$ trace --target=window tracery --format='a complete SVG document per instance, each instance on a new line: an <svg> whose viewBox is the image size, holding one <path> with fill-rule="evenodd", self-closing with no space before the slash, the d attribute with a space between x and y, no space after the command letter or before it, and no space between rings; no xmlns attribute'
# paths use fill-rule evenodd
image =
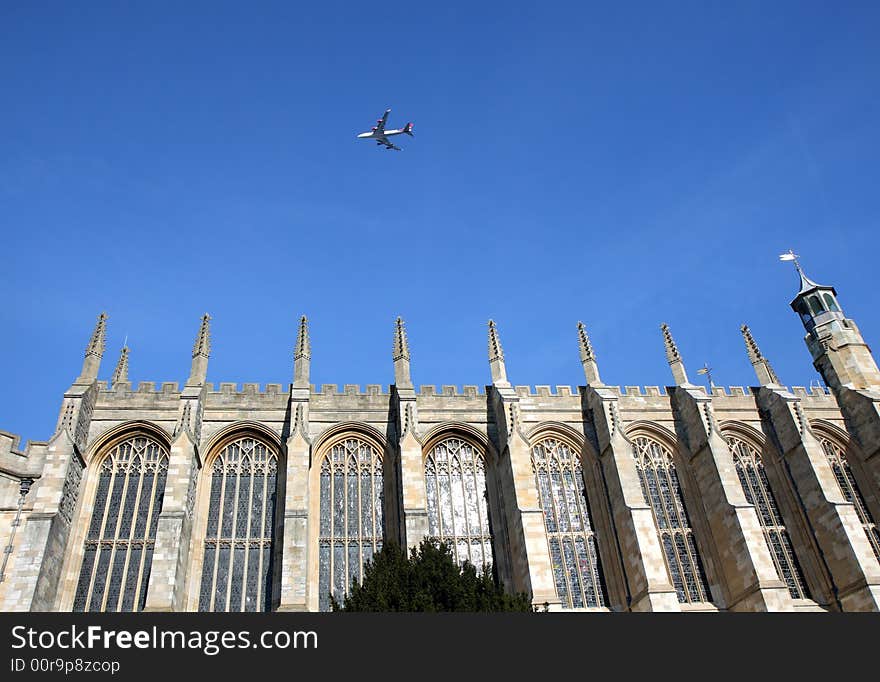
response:
<svg viewBox="0 0 880 682"><path fill-rule="evenodd" d="M479 572L487 568L492 562L492 536L488 518L486 477L484 455L462 438L451 437L443 440L433 447L425 459L425 466L429 535L447 543L451 548L456 561L462 563L466 560L475 566Z"/></svg>
<svg viewBox="0 0 880 682"><path fill-rule="evenodd" d="M161 510L168 465L168 453L164 446L144 435L135 435L116 444L101 460L93 509L84 545L84 553L72 611L137 611L144 607L152 562L157 522Z"/></svg>
<svg viewBox="0 0 880 682"><path fill-rule="evenodd" d="M643 492L651 507L666 562L680 603L693 603L711 601L711 596L701 560L682 497L680 485L671 452L658 442L645 436L639 436L633 439L634 455Z"/></svg>
<svg viewBox="0 0 880 682"><path fill-rule="evenodd" d="M555 438L544 438L532 447L532 463L545 524L556 591L564 607L574 608L607 606L607 599L595 535L586 496L581 462L576 452L565 443Z"/></svg>
<svg viewBox="0 0 880 682"><path fill-rule="evenodd" d="M377 448L361 438L347 437L331 447L321 462L319 492L320 502L319 551L319 606L322 611L330 610L330 592L341 602L353 580L362 581L363 567L384 544L384 486L382 458Z"/></svg>
<svg viewBox="0 0 880 682"><path fill-rule="evenodd" d="M808 597L802 572L800 567L789 536L768 481L761 456L757 449L744 441L733 436L725 436L731 451L738 476L748 502L755 506L760 524L777 573L788 588L792 599L802 599Z"/></svg>
<svg viewBox="0 0 880 682"><path fill-rule="evenodd" d="M244 436L229 443L217 454L212 463L198 611L271 611L275 515L277 503L277 481L278 455L269 445L251 436Z"/></svg>
<svg viewBox="0 0 880 682"><path fill-rule="evenodd" d="M880 561L880 533L851 470L843 448L830 438L820 435L819 439L840 488L846 500L854 505L856 512L874 553Z"/></svg>

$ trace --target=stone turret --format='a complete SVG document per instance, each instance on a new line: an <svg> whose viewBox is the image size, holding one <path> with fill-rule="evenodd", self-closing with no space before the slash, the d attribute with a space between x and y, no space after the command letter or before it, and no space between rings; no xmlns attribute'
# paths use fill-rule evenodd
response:
<svg viewBox="0 0 880 682"><path fill-rule="evenodd" d="M838 302L834 287L817 284L805 275L799 263L794 260L800 280L800 289L790 305L799 316L807 332L805 341L812 356L814 365L828 386L834 390L844 387L854 389L880 388L880 371L855 322L846 318Z"/></svg>

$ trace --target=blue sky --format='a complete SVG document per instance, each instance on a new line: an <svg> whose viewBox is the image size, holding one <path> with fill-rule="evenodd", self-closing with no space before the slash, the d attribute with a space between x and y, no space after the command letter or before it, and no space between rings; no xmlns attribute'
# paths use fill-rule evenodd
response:
<svg viewBox="0 0 880 682"><path fill-rule="evenodd" d="M587 323L607 384L670 384L658 325L668 322L691 373L708 361L719 385L754 384L738 327L747 321L784 383L807 386L815 377L799 321L787 305L798 287L794 269L775 258L794 247L812 278L836 286L845 312L857 321L869 343L880 338L876 293L880 95L880 6L875 3L758 2L590 3L316 3L109 3L5 2L0 5L0 225L3 235L0 428L38 441L50 437L64 392L79 372L83 351L98 312L108 311L108 346L100 378L109 378L125 334L129 335L131 381L185 381L200 314L213 316L209 381L289 383L297 318L305 312L312 322L312 383L392 383L392 322L399 313L408 322L415 384L487 384L486 321L492 316L499 326L510 379L515 384L582 384L575 324ZM415 135L398 154L355 139L389 106L393 126L413 120Z"/></svg>

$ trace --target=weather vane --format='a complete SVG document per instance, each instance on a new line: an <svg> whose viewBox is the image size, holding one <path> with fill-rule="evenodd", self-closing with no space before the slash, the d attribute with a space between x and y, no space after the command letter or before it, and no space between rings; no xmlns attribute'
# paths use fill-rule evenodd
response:
<svg viewBox="0 0 880 682"><path fill-rule="evenodd" d="M697 370L697 374L706 375L708 380L710 390L715 387L711 374L712 368L708 367L708 363L704 363L703 367Z"/></svg>
<svg viewBox="0 0 880 682"><path fill-rule="evenodd" d="M802 270L798 260L799 256L790 249L788 252L779 255L779 261L789 261L793 262L798 272L802 274Z"/></svg>

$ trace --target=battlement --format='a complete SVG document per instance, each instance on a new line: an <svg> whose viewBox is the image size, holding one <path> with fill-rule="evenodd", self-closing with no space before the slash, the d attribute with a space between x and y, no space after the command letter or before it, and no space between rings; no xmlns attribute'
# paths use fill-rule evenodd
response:
<svg viewBox="0 0 880 682"><path fill-rule="evenodd" d="M46 442L27 441L24 450L20 449L20 435L0 430L0 471L18 477L28 477L35 478L39 477L43 464L40 454L44 452Z"/></svg>
<svg viewBox="0 0 880 682"><path fill-rule="evenodd" d="M242 383L240 389L238 383L234 382L220 382L219 388L215 388L213 383L205 383L207 393L225 395L240 395L249 396L264 395L274 397L283 394L287 395L287 390L282 384L274 383L267 383L261 391L260 383L251 383L253 382Z"/></svg>
<svg viewBox="0 0 880 682"><path fill-rule="evenodd" d="M178 382L162 382L160 388L157 388L156 382L148 381L141 381L134 392L139 393L160 393L164 395L178 394L180 390ZM127 392L131 390L131 384L128 382L120 382L113 390ZM98 388L104 391L108 390L106 382L98 382Z"/></svg>
<svg viewBox="0 0 880 682"><path fill-rule="evenodd" d="M339 395L354 396L358 395L375 397L382 395L390 395L390 386L388 391L383 391L382 385L376 384L367 384L365 392L358 384L344 384L340 392L338 384L322 384L317 391L315 385L311 385L311 392L316 395L329 396Z"/></svg>
<svg viewBox="0 0 880 682"><path fill-rule="evenodd" d="M418 391L419 395L428 397L433 396L449 397L461 395L466 398L475 398L479 395L485 395L485 388L474 385L466 385L462 386L462 392L458 394L458 387L454 385L442 385L440 391L438 392L435 385L421 385Z"/></svg>

